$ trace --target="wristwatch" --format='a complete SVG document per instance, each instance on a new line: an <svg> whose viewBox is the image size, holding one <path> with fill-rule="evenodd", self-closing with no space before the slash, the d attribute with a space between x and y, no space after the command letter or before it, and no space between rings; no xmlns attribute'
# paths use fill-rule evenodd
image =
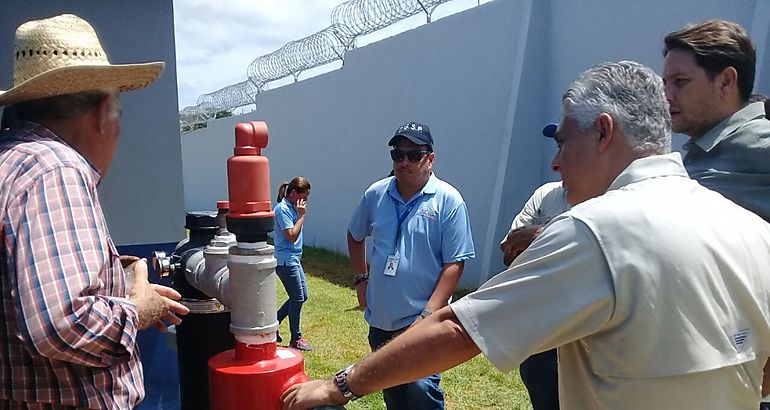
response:
<svg viewBox="0 0 770 410"><path fill-rule="evenodd" d="M354 282L354 286L366 281L369 279L369 274L370 273L366 272L365 273L355 274L353 282Z"/></svg>
<svg viewBox="0 0 770 410"><path fill-rule="evenodd" d="M427 309L424 309L420 314L420 315L424 320L433 314L433 312Z"/></svg>
<svg viewBox="0 0 770 410"><path fill-rule="evenodd" d="M341 370L335 374L334 381L335 384L342 394L346 399L352 401L357 399L361 397L354 394L350 389L347 382L347 378L349 371L355 366L351 364L351 365Z"/></svg>

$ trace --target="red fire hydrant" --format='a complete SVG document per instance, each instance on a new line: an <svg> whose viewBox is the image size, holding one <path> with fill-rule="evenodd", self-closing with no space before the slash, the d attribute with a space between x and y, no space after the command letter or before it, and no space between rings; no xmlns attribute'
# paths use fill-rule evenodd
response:
<svg viewBox="0 0 770 410"><path fill-rule="evenodd" d="M237 245L229 248L227 267L229 271L231 311L230 330L236 338L235 348L215 355L209 361L210 409L215 410L255 409L266 410L281 409L280 396L291 385L309 380L304 371L304 360L298 350L276 347L277 318L275 260L272 246L267 244L267 233L273 230L273 215L270 199L269 165L266 157L260 155L268 140L268 129L264 122L237 123L235 130L236 142L233 156L227 160L230 211L227 215L227 227L236 237Z"/></svg>

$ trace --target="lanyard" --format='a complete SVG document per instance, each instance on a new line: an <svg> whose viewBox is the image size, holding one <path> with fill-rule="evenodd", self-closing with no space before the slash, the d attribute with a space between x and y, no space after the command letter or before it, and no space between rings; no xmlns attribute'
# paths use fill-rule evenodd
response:
<svg viewBox="0 0 770 410"><path fill-rule="evenodd" d="M399 213L398 209L400 204L396 199L390 196L394 203L394 209L396 213L397 221L398 222L395 242L394 247L394 255L398 249L398 243L400 242L401 232L401 227L402 225L418 202L419 196L413 199L406 205L404 207L403 211Z"/></svg>

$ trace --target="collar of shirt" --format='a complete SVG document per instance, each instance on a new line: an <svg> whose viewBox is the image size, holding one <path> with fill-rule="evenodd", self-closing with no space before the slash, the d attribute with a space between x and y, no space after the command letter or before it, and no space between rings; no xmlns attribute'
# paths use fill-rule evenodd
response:
<svg viewBox="0 0 770 410"><path fill-rule="evenodd" d="M16 130L11 130L11 134L3 139L3 145L5 146L9 143L15 145L15 142L34 142L42 140L49 140L64 145L72 150L80 158L87 164L92 172L95 184L99 183L101 178L101 174L94 164L86 158L66 141L60 137L51 130L44 126L32 121L26 121ZM5 149L3 146L1 149Z"/></svg>
<svg viewBox="0 0 770 410"><path fill-rule="evenodd" d="M285 197L281 200L286 203L286 204L289 208L290 209L295 210L295 208L294 204L291 203L287 197Z"/></svg>
<svg viewBox="0 0 770 410"><path fill-rule="evenodd" d="M694 141L695 144L705 151L709 151L734 132L741 126L747 122L754 119L760 118L765 116L764 106L762 102L757 102L749 104L723 120L701 137Z"/></svg>
<svg viewBox="0 0 770 410"><path fill-rule="evenodd" d="M438 180L433 172L431 174L428 181L425 185L421 190L410 198L410 201L415 199L419 197L424 194L436 194L438 187ZM388 186L387 191L389 195L401 203L406 204L397 188L397 182L396 177L391 177L391 180Z"/></svg>
<svg viewBox="0 0 770 410"><path fill-rule="evenodd" d="M608 191L622 188L633 183L639 182L646 179L664 176L681 176L689 179L689 177L682 163L681 154L677 152L661 155L655 155L638 159L634 161L622 172L617 176L608 189Z"/></svg>

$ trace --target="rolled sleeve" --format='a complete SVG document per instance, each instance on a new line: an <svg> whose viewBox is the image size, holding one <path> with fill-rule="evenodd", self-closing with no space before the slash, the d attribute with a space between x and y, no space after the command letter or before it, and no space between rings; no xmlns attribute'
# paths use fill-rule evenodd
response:
<svg viewBox="0 0 770 410"><path fill-rule="evenodd" d="M583 223L567 216L561 216L554 220L509 269L493 277L478 290L451 304L452 310L475 343L494 365L504 372L515 368L525 359L533 354L566 344L598 331L611 317L614 307L614 290L608 266L593 234Z"/></svg>
<svg viewBox="0 0 770 410"><path fill-rule="evenodd" d="M281 206L277 207L277 211L275 215L275 222L281 232L286 229L290 229L294 227L294 215L288 204L284 202Z"/></svg>
<svg viewBox="0 0 770 410"><path fill-rule="evenodd" d="M475 258L475 253L469 217L468 217L466 205L463 201L450 213L442 226L442 261L444 264L464 261Z"/></svg>
<svg viewBox="0 0 770 410"><path fill-rule="evenodd" d="M532 224L535 215L537 207L536 202L539 199L533 194L526 202L521 210L513 219L509 231L504 235L500 241L500 244L504 243L507 238L509 233L518 228L527 225Z"/></svg>
<svg viewBox="0 0 770 410"><path fill-rule="evenodd" d="M369 208L367 204L367 191L360 201L357 207L354 211L348 225L348 230L354 240L361 241L365 239L365 237L369 235L371 230L370 227L371 223L370 221Z"/></svg>

